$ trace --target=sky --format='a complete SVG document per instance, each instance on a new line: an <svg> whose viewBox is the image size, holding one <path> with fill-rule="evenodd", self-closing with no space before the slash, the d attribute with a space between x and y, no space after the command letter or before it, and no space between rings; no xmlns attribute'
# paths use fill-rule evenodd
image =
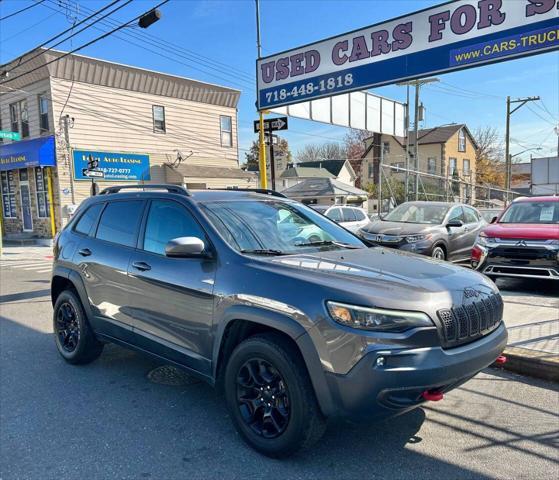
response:
<svg viewBox="0 0 559 480"><path fill-rule="evenodd" d="M162 18L147 30L129 27L82 50L80 54L227 86L241 90L239 109L239 138L241 163L254 138L252 121L256 119L255 98L256 25L254 0L172 0L161 8ZM558 138L553 127L559 127L559 51L529 57L437 76L441 82L422 88L421 99L427 111L421 127L431 127L455 122L467 124L470 130L488 126L495 127L503 134L505 126L506 96L517 97L540 96L541 100L519 109L511 118L511 151L513 155L529 148L542 148L519 155L515 158L528 162L530 154L544 156L556 154ZM426 8L442 2L427 0L261 0L261 23L263 55L268 55ZM44 0L40 5L0 22L0 63L5 63L43 43L51 37L70 27L76 17L80 19L108 4L110 0ZM341 142L348 129L304 120L290 119L289 129L283 136L287 139L294 154L306 144L333 141ZM134 0L109 17L116 25L130 20L157 4L160 0ZM97 24L99 30L91 28L55 48L69 51L115 27ZM33 4L36 0L0 0L0 18ZM371 92L399 101L405 101L406 87L389 86L370 90Z"/></svg>

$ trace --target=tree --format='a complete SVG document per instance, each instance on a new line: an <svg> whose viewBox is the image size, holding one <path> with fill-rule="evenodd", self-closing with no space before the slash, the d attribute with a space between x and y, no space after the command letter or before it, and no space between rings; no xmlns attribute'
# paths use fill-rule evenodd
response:
<svg viewBox="0 0 559 480"><path fill-rule="evenodd" d="M259 171L259 142L254 139L248 152L245 152L245 163L247 170L252 171ZM274 155L286 155L288 164L292 162L292 154L289 148L288 140L278 137L278 143L274 147Z"/></svg>
<svg viewBox="0 0 559 480"><path fill-rule="evenodd" d="M314 144L307 144L301 149L297 151L296 158L297 162L307 162L323 160L342 159L347 159L347 154L345 146L336 142L324 142L326 143Z"/></svg>
<svg viewBox="0 0 559 480"><path fill-rule="evenodd" d="M372 133L364 130L351 129L344 138L345 147L346 151L347 159L354 160L361 159L365 151L365 140L373 135Z"/></svg>
<svg viewBox="0 0 559 480"><path fill-rule="evenodd" d="M476 160L476 184L490 184L500 186L504 184L505 175L504 160L504 147L502 138L495 127L487 126L485 127L478 127L473 133L473 135L478 147L475 154Z"/></svg>

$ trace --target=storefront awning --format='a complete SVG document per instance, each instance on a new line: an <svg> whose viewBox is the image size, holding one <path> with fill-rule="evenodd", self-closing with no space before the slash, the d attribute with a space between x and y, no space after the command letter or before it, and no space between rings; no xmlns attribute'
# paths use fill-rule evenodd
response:
<svg viewBox="0 0 559 480"><path fill-rule="evenodd" d="M40 166L45 167L56 166L55 145L54 136L50 136L31 140L15 142L4 145L0 145L0 171Z"/></svg>

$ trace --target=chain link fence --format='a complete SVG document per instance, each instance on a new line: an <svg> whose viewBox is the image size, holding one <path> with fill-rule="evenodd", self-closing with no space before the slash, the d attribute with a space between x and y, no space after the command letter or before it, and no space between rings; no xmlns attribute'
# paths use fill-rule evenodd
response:
<svg viewBox="0 0 559 480"><path fill-rule="evenodd" d="M523 195L519 193L489 185L483 185L475 184L470 174L461 176L456 173L449 176L444 176L411 170L399 166L384 164L379 164L379 180L376 186L375 195L379 212L386 213L402 203L415 200L430 201L459 202L471 205L478 208L493 209L503 208L515 198Z"/></svg>

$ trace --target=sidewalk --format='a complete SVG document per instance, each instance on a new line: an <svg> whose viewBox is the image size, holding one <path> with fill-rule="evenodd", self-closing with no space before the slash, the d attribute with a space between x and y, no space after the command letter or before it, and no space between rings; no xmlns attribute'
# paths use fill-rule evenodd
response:
<svg viewBox="0 0 559 480"><path fill-rule="evenodd" d="M559 295L554 291L559 290L559 282L543 281L536 280L528 291L519 291L510 283L499 285L505 305L504 314L504 320L509 332L509 340L505 354L508 360L504 368L520 373L555 381L559 381ZM513 289L508 289L508 285L512 285Z"/></svg>

